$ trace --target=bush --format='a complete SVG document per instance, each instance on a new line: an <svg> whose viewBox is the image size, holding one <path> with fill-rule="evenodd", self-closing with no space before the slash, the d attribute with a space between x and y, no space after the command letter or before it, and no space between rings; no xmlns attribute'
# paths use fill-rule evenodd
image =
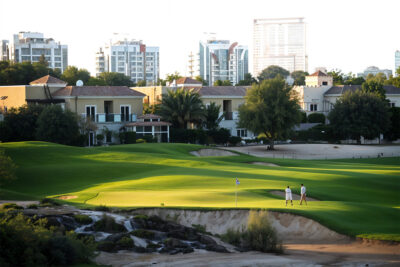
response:
<svg viewBox="0 0 400 267"><path fill-rule="evenodd" d="M3 150L0 150L0 185L8 183L16 179L16 175L15 174L17 167L14 163L11 158L7 156Z"/></svg>
<svg viewBox="0 0 400 267"><path fill-rule="evenodd" d="M105 212L110 211L110 208L104 205L100 205L93 208L95 211L107 211Z"/></svg>
<svg viewBox="0 0 400 267"><path fill-rule="evenodd" d="M141 139L144 139L146 143L151 143L156 142L156 141L155 137L154 139L152 135L145 135L141 137L143 138Z"/></svg>
<svg viewBox="0 0 400 267"><path fill-rule="evenodd" d="M0 210L6 211L13 210L20 210L24 208L14 203L5 203L2 205Z"/></svg>
<svg viewBox="0 0 400 267"><path fill-rule="evenodd" d="M117 244L118 249L129 249L134 247L134 243L132 239L129 237L122 237L119 241L118 239L116 246Z"/></svg>
<svg viewBox="0 0 400 267"><path fill-rule="evenodd" d="M47 206L58 206L62 205L55 200L56 199L47 198L45 198L41 200L40 203L41 205L40 206L46 205Z"/></svg>
<svg viewBox="0 0 400 267"><path fill-rule="evenodd" d="M145 143L147 142L143 139L138 139L137 138L136 143Z"/></svg>
<svg viewBox="0 0 400 267"><path fill-rule="evenodd" d="M267 211L250 211L247 228L246 232L242 230L243 231L229 229L226 234L222 235L222 240L229 243L247 250L255 250L265 252L276 252L280 253L283 252L282 246L278 241L277 236L275 231L272 227L269 221Z"/></svg>
<svg viewBox="0 0 400 267"><path fill-rule="evenodd" d="M77 214L73 216L76 222L78 222L80 224L89 224L93 222L92 218L91 218L87 215L79 214Z"/></svg>
<svg viewBox="0 0 400 267"><path fill-rule="evenodd" d="M34 221L20 213L15 215L7 213L0 216L0 262L1 266L47 266L72 265L82 263L89 263L89 258L94 254L91 246L86 245L76 237L76 235L71 234L61 235L63 234L44 227L47 223L47 219L41 219Z"/></svg>
<svg viewBox="0 0 400 267"><path fill-rule="evenodd" d="M306 112L303 112L302 110L301 115L301 123L307 123L307 116Z"/></svg>
<svg viewBox="0 0 400 267"><path fill-rule="evenodd" d="M124 226L115 222L114 218L111 217L106 215L103 215L102 219L101 219L94 224L94 226L93 226L95 231L100 231L112 233L125 232L126 230Z"/></svg>
<svg viewBox="0 0 400 267"><path fill-rule="evenodd" d="M234 136L230 136L228 140L231 145L235 146L239 143L240 143L242 139L240 138L242 137Z"/></svg>
<svg viewBox="0 0 400 267"><path fill-rule="evenodd" d="M136 132L121 132L119 133L120 143L123 144L132 144L136 143Z"/></svg>
<svg viewBox="0 0 400 267"><path fill-rule="evenodd" d="M97 134L96 137L98 144L101 145L103 143L104 139L104 135L102 134Z"/></svg>
<svg viewBox="0 0 400 267"><path fill-rule="evenodd" d="M38 209L39 206L36 204L31 204L26 207L29 209Z"/></svg>
<svg viewBox="0 0 400 267"><path fill-rule="evenodd" d="M211 130L208 132L209 136L213 138L214 143L219 144L224 144L228 143L230 135L230 131L228 129L224 128L221 128L217 130Z"/></svg>
<svg viewBox="0 0 400 267"><path fill-rule="evenodd" d="M291 137L291 140L296 141L321 141L338 142L337 138L333 135L332 130L330 125L317 125L307 130L294 132Z"/></svg>
<svg viewBox="0 0 400 267"><path fill-rule="evenodd" d="M325 115L321 113L312 113L308 115L308 122L311 123L318 123L325 124Z"/></svg>

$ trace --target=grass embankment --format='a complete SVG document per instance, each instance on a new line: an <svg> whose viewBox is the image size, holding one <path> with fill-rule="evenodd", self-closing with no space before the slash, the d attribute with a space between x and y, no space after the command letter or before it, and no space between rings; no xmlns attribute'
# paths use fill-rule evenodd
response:
<svg viewBox="0 0 400 267"><path fill-rule="evenodd" d="M64 195L77 196L64 201L77 205L102 205L122 207L146 207L235 208L235 177L242 183L238 186L238 208L264 208L295 213L310 217L339 232L355 236L386 240L400 240L400 228L397 224L400 220L400 158L359 159L339 160L315 160L261 159L246 155L227 157L216 157L198 158L190 155L189 151L201 148L201 146L180 144L143 144L90 148L70 147L40 142L22 142L18 143L5 143L0 145L19 167L17 173L18 179L0 190L0 199L34 199ZM294 192L298 192L301 183L306 184L308 196L322 200L317 202L309 202L307 207L301 206L295 200L295 206L286 208L282 198L269 194L269 190L282 190L289 184ZM248 162L261 161L276 163L280 167L272 167L248 164Z"/></svg>

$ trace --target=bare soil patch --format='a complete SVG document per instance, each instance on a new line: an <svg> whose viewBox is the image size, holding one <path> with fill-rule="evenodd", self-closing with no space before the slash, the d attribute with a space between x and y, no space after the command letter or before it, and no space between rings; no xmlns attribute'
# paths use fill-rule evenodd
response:
<svg viewBox="0 0 400 267"><path fill-rule="evenodd" d="M61 196L57 197L57 199L66 200L70 199L74 199L78 197L74 195L63 195L65 196Z"/></svg>
<svg viewBox="0 0 400 267"><path fill-rule="evenodd" d="M201 150L189 152L192 154L192 155L200 157L219 156L238 156L238 154L226 150L220 149L199 149Z"/></svg>
<svg viewBox="0 0 400 267"><path fill-rule="evenodd" d="M273 163L263 162L249 162L249 164L258 165L260 165L272 167L281 167L278 165Z"/></svg>
<svg viewBox="0 0 400 267"><path fill-rule="evenodd" d="M285 192L276 190L272 190L274 191L269 191L270 194L271 192L271 194L285 198ZM292 196L293 200L300 200L300 195L292 193ZM320 200L309 197L306 197L306 200L309 201L320 201Z"/></svg>

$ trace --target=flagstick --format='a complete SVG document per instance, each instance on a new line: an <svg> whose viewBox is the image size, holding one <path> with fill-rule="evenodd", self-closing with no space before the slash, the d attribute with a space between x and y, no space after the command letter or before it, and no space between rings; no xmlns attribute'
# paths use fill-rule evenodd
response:
<svg viewBox="0 0 400 267"><path fill-rule="evenodd" d="M237 209L237 183L235 183L235 205Z"/></svg>

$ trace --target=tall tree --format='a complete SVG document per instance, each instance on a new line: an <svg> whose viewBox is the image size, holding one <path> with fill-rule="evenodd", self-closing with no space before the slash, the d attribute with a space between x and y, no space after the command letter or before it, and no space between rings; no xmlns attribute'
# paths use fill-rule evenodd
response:
<svg viewBox="0 0 400 267"><path fill-rule="evenodd" d="M14 163L10 157L5 154L4 150L0 150L0 185L3 185L17 178L15 174L17 167Z"/></svg>
<svg viewBox="0 0 400 267"><path fill-rule="evenodd" d="M259 82L263 81L263 80L276 78L279 75L284 78L286 78L290 73L289 71L281 67L274 65L272 65L268 67L261 72L258 77Z"/></svg>
<svg viewBox="0 0 400 267"><path fill-rule="evenodd" d="M174 81L174 80L178 80L178 79L183 77L178 73L180 72L175 71L175 73L171 74L167 74L166 78L165 80L170 83Z"/></svg>
<svg viewBox="0 0 400 267"><path fill-rule="evenodd" d="M188 128L190 123L194 123L199 124L204 118L204 110L202 102L199 94L193 90L176 89L178 90L168 90L167 94L163 94L160 110L160 114L164 120L171 122L175 127L182 128Z"/></svg>
<svg viewBox="0 0 400 267"><path fill-rule="evenodd" d="M205 80L200 76L196 76L195 79L196 80L202 82L202 85L208 85L208 82Z"/></svg>
<svg viewBox="0 0 400 267"><path fill-rule="evenodd" d="M76 85L76 82L79 80L83 81L84 85L85 84L89 81L90 77L90 73L85 69L78 69L77 67L73 66L68 66L64 71L61 77L62 80L68 83L68 85Z"/></svg>
<svg viewBox="0 0 400 267"><path fill-rule="evenodd" d="M46 107L40 115L37 121L37 127L36 136L38 140L52 142L69 145L73 145L77 140L79 136L78 118L77 115L68 110L64 111L59 105L52 105Z"/></svg>
<svg viewBox="0 0 400 267"><path fill-rule="evenodd" d="M333 109L328 116L333 133L339 138L350 138L356 140L360 140L361 136L370 139L378 137L380 133L385 133L390 125L390 120L389 107L386 101L382 100L380 96L375 93L358 90L355 92L348 91L339 98L335 104Z"/></svg>
<svg viewBox="0 0 400 267"><path fill-rule="evenodd" d="M239 107L239 127L246 128L257 134L265 134L270 142L270 149L274 149L274 141L280 139L288 137L293 127L301 121L302 116L296 94L287 85L284 79L277 77L277 78L265 80L260 85L253 85L251 89L247 91L247 94L245 98L245 104Z"/></svg>
<svg viewBox="0 0 400 267"><path fill-rule="evenodd" d="M387 85L392 85L397 87L400 88L400 66L396 71L397 76L395 77L391 76L389 79L384 81L384 84Z"/></svg>
<svg viewBox="0 0 400 267"><path fill-rule="evenodd" d="M299 85L297 86L304 85L305 85L305 77L309 75L309 74L310 73L299 70L298 71L294 71L290 74L294 81L293 85Z"/></svg>
<svg viewBox="0 0 400 267"><path fill-rule="evenodd" d="M379 80L373 79L368 79L367 81L362 84L362 90L366 92L376 93L376 94L380 96L383 100L386 99L385 91L383 87L383 82L382 84Z"/></svg>
<svg viewBox="0 0 400 267"><path fill-rule="evenodd" d="M341 70L337 69L336 69L329 71L327 74L333 77L333 84L336 85L343 85L344 83L344 75Z"/></svg>
<svg viewBox="0 0 400 267"><path fill-rule="evenodd" d="M134 84L129 77L121 73L113 72L102 72L97 78L103 81L105 85L110 86L134 86Z"/></svg>
<svg viewBox="0 0 400 267"><path fill-rule="evenodd" d="M244 79L238 82L240 83L236 84L239 86L249 86L253 84L253 83L257 83L257 80L250 74L252 73L247 73L244 75Z"/></svg>
<svg viewBox="0 0 400 267"><path fill-rule="evenodd" d="M208 106L205 107L205 116L204 125L207 129L212 130L214 130L218 128L219 124L222 120L224 118L224 114L220 114L220 110L221 106L216 104L215 102L211 102Z"/></svg>
<svg viewBox="0 0 400 267"><path fill-rule="evenodd" d="M216 80L213 85L214 86L232 86L232 83L228 80L223 80L225 81L220 80Z"/></svg>

